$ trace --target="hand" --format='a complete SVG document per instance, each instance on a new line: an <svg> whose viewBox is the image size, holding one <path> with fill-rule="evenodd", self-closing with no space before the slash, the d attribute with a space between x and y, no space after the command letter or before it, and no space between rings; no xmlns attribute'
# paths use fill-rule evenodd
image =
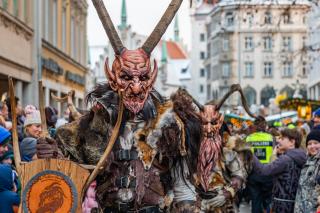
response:
<svg viewBox="0 0 320 213"><path fill-rule="evenodd" d="M218 195L211 199L206 200L202 200L201 203L201 209L210 210L214 210L215 208L223 206L226 202L227 200L231 198L231 194L228 192L224 190L220 190L218 194Z"/></svg>
<svg viewBox="0 0 320 213"><path fill-rule="evenodd" d="M41 137L39 138L38 138L36 147L37 151L37 156L39 159L44 158L57 158L58 156L58 147L56 142L54 139L47 137Z"/></svg>

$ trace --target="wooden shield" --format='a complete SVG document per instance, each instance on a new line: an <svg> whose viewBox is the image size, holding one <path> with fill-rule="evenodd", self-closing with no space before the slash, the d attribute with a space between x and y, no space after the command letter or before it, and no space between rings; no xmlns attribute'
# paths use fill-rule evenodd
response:
<svg viewBox="0 0 320 213"><path fill-rule="evenodd" d="M40 159L21 165L22 173L21 171L22 193L22 210L26 213L42 213L53 212L57 213L76 212L81 212L81 195L83 187L90 173L85 169L72 161L59 159Z"/></svg>

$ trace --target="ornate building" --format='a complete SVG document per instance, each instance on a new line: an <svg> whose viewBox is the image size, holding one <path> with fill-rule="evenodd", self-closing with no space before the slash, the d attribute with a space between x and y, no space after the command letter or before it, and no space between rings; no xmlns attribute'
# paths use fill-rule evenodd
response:
<svg viewBox="0 0 320 213"><path fill-rule="evenodd" d="M309 28L308 29L309 39L307 45L308 48L306 50L308 51L310 59L310 65L309 63L310 72L308 84L308 89L309 98L312 99L316 100L320 100L320 60L319 62L320 55L320 51L319 53L320 47L320 9L319 5L313 4L312 5L312 6L308 21Z"/></svg>
<svg viewBox="0 0 320 213"><path fill-rule="evenodd" d="M299 78L300 93L306 97L306 86L308 81L307 74L307 68L308 58L304 48L306 44L307 36L307 30L306 15L309 9L309 2L301 0L294 3L283 0L275 2L273 1L240 1L224 0L216 4L208 17L207 26L207 54L204 63L207 73L207 99L218 99L226 93L231 84L236 83L240 83L248 100L249 104L255 104L268 106L270 98L275 97L278 93L286 92L289 97L293 95L295 84ZM238 104L239 99L231 99L229 104L234 105Z"/></svg>

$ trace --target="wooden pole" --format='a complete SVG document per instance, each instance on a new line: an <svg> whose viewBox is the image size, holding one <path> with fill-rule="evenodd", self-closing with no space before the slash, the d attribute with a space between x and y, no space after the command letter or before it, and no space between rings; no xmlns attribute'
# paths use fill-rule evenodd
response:
<svg viewBox="0 0 320 213"><path fill-rule="evenodd" d="M117 119L117 121L113 129L112 134L108 143L107 147L105 151L101 157L97 165L87 180L82 192L82 199L85 194L85 193L89 186L95 179L100 172L105 167L107 159L116 141L122 120L122 117L124 108L122 98L121 92L119 95L119 109Z"/></svg>
<svg viewBox="0 0 320 213"><path fill-rule="evenodd" d="M39 83L39 107L41 118L42 135L44 137L50 136L49 135L47 127L45 112L45 107L44 98L45 98L44 96L42 80L40 80Z"/></svg>
<svg viewBox="0 0 320 213"><path fill-rule="evenodd" d="M12 77L9 77L8 81L9 85L9 92L11 108L12 127L12 136L13 146L14 158L16 169L19 175L21 174L21 167L20 162L21 164L21 159L19 145L17 129L17 123L16 104L15 95L13 82Z"/></svg>

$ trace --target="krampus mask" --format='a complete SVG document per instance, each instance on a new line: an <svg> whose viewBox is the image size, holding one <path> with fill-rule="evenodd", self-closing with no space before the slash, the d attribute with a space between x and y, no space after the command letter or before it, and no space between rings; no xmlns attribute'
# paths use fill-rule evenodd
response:
<svg viewBox="0 0 320 213"><path fill-rule="evenodd" d="M151 53L161 38L182 3L182 0L172 0L169 6L159 22L151 34L145 42L142 47L135 50L127 50L123 45L111 20L102 0L92 0L112 46L115 52L115 59L111 71L108 65L108 58L105 63L105 72L108 79L110 87L116 92L121 93L125 107L135 114L141 111L151 91L156 79L158 70L156 61L154 61L154 66L152 71L150 60Z"/></svg>
<svg viewBox="0 0 320 213"><path fill-rule="evenodd" d="M255 117L249 110L241 88L238 84L232 85L230 90L222 99L217 105L213 105L209 103L203 106L195 100L193 101L198 107L200 111L199 115L202 125L202 137L199 151L197 167L197 172L200 183L202 187L205 191L208 191L210 182L211 182L210 177L212 170L215 165L220 159L223 146L222 138L220 134L220 129L223 123L224 117L219 112L220 108L229 96L236 91L240 91L242 103L246 111L251 117Z"/></svg>

